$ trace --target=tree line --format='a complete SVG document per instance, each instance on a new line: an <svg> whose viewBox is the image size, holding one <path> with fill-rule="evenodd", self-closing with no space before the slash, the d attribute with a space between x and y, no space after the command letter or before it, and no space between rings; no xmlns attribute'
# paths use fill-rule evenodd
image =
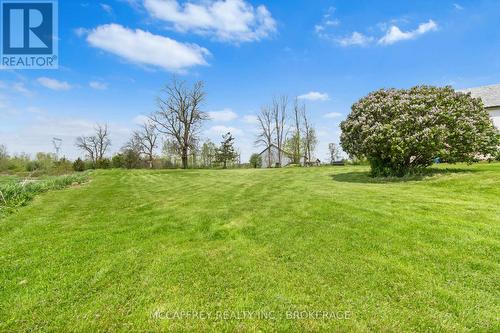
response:
<svg viewBox="0 0 500 333"><path fill-rule="evenodd" d="M201 109L206 97L203 81L198 81L192 87L174 77L171 82L161 92L157 99L157 110L150 115L145 123L132 133L131 137L121 150L110 159L104 157L111 145L110 134L107 125L97 125L93 135L78 137L75 144L85 155L90 162L92 168L120 167L133 168L176 167L180 164L181 168L196 167L212 167L220 165L225 168L235 163L239 156L234 145L234 138L231 133L225 134L219 147L209 140L200 145L200 130L204 121L209 119L208 114ZM155 156L155 152L159 147L161 136L165 139L162 146L162 157ZM84 161L79 159L77 169L85 168Z"/></svg>
<svg viewBox="0 0 500 333"><path fill-rule="evenodd" d="M202 109L206 99L205 84L200 80L191 86L175 77L161 91L156 101L156 109L138 129L134 131L126 144L109 160L105 156L111 146L110 133L107 125L97 125L93 135L78 137L75 143L76 147L85 154L87 164L82 160L77 161L77 169L89 167L95 168L118 167L132 168L207 167L232 167L241 164L240 154L235 146L235 137L230 133L224 134L219 146L209 140L202 143L200 139L200 132L205 121L209 120L209 114ZM285 154L298 165L304 157L307 161L312 161L318 141L316 133L304 104L295 98L292 106L287 96L274 97L270 104L262 107L257 116L259 131L254 145L265 148L275 145L278 149L278 165L281 166ZM256 168L259 164L258 157L252 156L251 165ZM158 157L155 153L160 147L162 155Z"/></svg>
<svg viewBox="0 0 500 333"><path fill-rule="evenodd" d="M174 77L161 91L156 101L156 110L148 116L145 122L132 132L128 141L112 156L108 157L111 146L110 129L106 124L97 124L92 134L77 137L74 145L84 154L84 158L79 158L73 162L73 169L78 171L100 168L187 168L238 167L245 166L258 167L263 163L259 154L253 154L248 164L242 164L241 155L235 145L235 139L232 133L227 133L222 136L221 141L217 144L208 139L203 142L200 138L200 132L205 121L209 120L208 112L203 111L206 95L204 83L200 80L191 85ZM316 134L305 105L295 98L291 104L288 96L283 95L272 99L271 103L262 107L257 116L258 130L255 145L264 149L273 145L278 148L278 166L282 166L282 161L285 154L295 164L300 164L302 160L312 161L318 141ZM8 157L3 146L2 169L20 171L54 169L48 165L55 165L57 170L67 169L72 163L65 159L58 159L57 156L38 154L37 159L31 160L28 155Z"/></svg>

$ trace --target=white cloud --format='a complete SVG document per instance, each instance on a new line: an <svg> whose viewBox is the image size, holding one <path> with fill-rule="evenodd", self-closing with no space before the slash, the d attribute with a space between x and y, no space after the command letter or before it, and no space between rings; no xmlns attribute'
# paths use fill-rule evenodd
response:
<svg viewBox="0 0 500 333"><path fill-rule="evenodd" d="M106 90L108 88L108 84L106 83L101 82L97 81L91 81L90 83L89 81L89 85L92 89L99 90Z"/></svg>
<svg viewBox="0 0 500 333"><path fill-rule="evenodd" d="M453 5L456 10L463 10L464 8L464 7L457 3L454 3Z"/></svg>
<svg viewBox="0 0 500 333"><path fill-rule="evenodd" d="M429 22L421 23L416 30L409 31L405 32L401 30L395 25L391 26L384 36L378 41L379 44L386 45L390 45L400 41L414 39L421 35L432 31L436 31L438 27L436 23L432 20L427 21Z"/></svg>
<svg viewBox="0 0 500 333"><path fill-rule="evenodd" d="M118 1L127 3L130 6L135 10L138 11L142 10L142 0L118 0Z"/></svg>
<svg viewBox="0 0 500 333"><path fill-rule="evenodd" d="M321 24L317 24L316 26L315 24L315 32L319 34L320 33L325 30L325 27L322 25Z"/></svg>
<svg viewBox="0 0 500 333"><path fill-rule="evenodd" d="M215 137L220 137L225 134L229 132L234 135L243 135L243 131L241 129L233 127L221 125L217 125L209 128L205 133L205 135L212 137L217 136Z"/></svg>
<svg viewBox="0 0 500 333"><path fill-rule="evenodd" d="M133 118L132 122L137 125L142 125L146 123L150 122L150 117L149 119L146 115L142 115L142 114Z"/></svg>
<svg viewBox="0 0 500 333"><path fill-rule="evenodd" d="M338 118L342 116L342 114L338 112L330 112L332 113L328 113L323 116L326 118L334 119L332 118Z"/></svg>
<svg viewBox="0 0 500 333"><path fill-rule="evenodd" d="M9 92L12 88L12 90L21 94L25 96L29 97L33 96L33 92L28 89L23 82L19 82L9 83L1 81L0 82L0 89L9 89Z"/></svg>
<svg viewBox="0 0 500 333"><path fill-rule="evenodd" d="M117 24L109 24L96 27L88 34L87 39L88 43L92 46L101 49L119 56L124 59L136 64L150 65L174 72L181 72L190 67L198 65L207 65L206 56L211 55L208 50L195 44L183 43L174 40L163 36L155 35L149 32L138 29L134 30L129 29Z"/></svg>
<svg viewBox="0 0 500 333"><path fill-rule="evenodd" d="M309 92L309 93L301 95L297 97L299 99L313 101L325 101L329 100L329 97L327 93L313 92Z"/></svg>
<svg viewBox="0 0 500 333"><path fill-rule="evenodd" d="M230 109L226 108L225 110L219 111L208 112L210 119L216 121L220 121L224 122L231 121L239 117L238 116L238 115Z"/></svg>
<svg viewBox="0 0 500 333"><path fill-rule="evenodd" d="M315 30L315 32L318 36L322 38L331 39L332 36L329 32L330 28L339 26L341 24L340 20L332 17L335 11L336 11L335 7L330 7L327 11L323 16L321 22L317 24L314 26Z"/></svg>
<svg viewBox="0 0 500 333"><path fill-rule="evenodd" d="M27 96L31 96L32 94L32 92L25 87L24 83L21 82L17 82L13 84L13 89L18 92Z"/></svg>
<svg viewBox="0 0 500 333"><path fill-rule="evenodd" d="M183 32L191 32L199 34L212 36L218 40L230 42L245 42L258 41L269 36L276 31L276 23L271 14L265 6L261 5L255 8L253 5L243 0L226 0L206 1L197 3L189 2L181 5L177 0L144 0L144 5L147 11L155 18L171 23L176 30Z"/></svg>
<svg viewBox="0 0 500 333"><path fill-rule="evenodd" d="M113 9L110 5L102 3L100 3L101 8L106 12L106 13L111 14L113 13Z"/></svg>
<svg viewBox="0 0 500 333"><path fill-rule="evenodd" d="M89 32L89 30L82 27L81 27L74 29L74 33L79 37L83 37L83 36L88 34Z"/></svg>
<svg viewBox="0 0 500 333"><path fill-rule="evenodd" d="M72 89L72 87L68 82L62 81L58 81L58 80L45 77L41 77L37 79L37 82L43 86L49 89L59 91L64 91Z"/></svg>
<svg viewBox="0 0 500 333"><path fill-rule="evenodd" d="M258 120L257 116L253 115L246 115L243 117L243 121L248 124L258 124Z"/></svg>
<svg viewBox="0 0 500 333"><path fill-rule="evenodd" d="M324 25L329 26L336 26L340 25L340 20L336 19L332 19L334 20L326 20L324 23Z"/></svg>
<svg viewBox="0 0 500 333"><path fill-rule="evenodd" d="M43 113L44 111L38 107L36 107L30 106L32 107L27 107L26 110L27 111L30 113Z"/></svg>
<svg viewBox="0 0 500 333"><path fill-rule="evenodd" d="M351 35L341 38L339 38L336 40L339 45L344 47L356 45L359 46L365 46L372 42L373 41L373 37L367 36L361 33L354 31Z"/></svg>
<svg viewBox="0 0 500 333"><path fill-rule="evenodd" d="M340 20L336 19L332 19L334 20L326 20L320 24L315 25L315 32L321 36L321 33L327 29L329 27L335 27L339 25L340 25Z"/></svg>

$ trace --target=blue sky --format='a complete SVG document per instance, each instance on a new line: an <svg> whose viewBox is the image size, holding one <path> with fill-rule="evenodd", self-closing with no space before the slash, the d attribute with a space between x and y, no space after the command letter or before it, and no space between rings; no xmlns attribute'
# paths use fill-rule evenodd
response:
<svg viewBox="0 0 500 333"><path fill-rule="evenodd" d="M338 142L340 121L345 118L354 102L371 91L384 87L410 87L418 84L449 85L459 88L500 83L500 18L500 1L493 0L473 1L243 1L107 0L97 1L84 0L80 1L59 1L59 70L32 70L0 71L0 143L5 144L11 153L52 151L51 138L56 135L64 140L62 150L70 159L78 155L73 145L76 136L90 133L95 122L108 123L112 132L113 151L120 149L130 133L144 116L155 110L155 97L173 73L190 83L200 79L206 82L207 99L204 109L212 114L213 119L205 125L201 136L218 142L222 133L230 129L235 135L244 159L261 149L253 146L256 133L254 117L262 105L269 103L275 95L301 96L311 115L319 136L317 157L326 159L328 142Z"/></svg>

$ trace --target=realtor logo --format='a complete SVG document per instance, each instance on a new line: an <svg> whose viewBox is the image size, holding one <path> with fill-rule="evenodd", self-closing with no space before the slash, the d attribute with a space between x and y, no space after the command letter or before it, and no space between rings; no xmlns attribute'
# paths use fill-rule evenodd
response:
<svg viewBox="0 0 500 333"><path fill-rule="evenodd" d="M57 18L57 0L0 0L1 8L1 61L0 68L5 69L54 69L58 67Z"/></svg>

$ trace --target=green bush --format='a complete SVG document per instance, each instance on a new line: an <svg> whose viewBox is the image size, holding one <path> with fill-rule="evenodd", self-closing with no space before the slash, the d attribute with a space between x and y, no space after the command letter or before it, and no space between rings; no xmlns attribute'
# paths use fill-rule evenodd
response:
<svg viewBox="0 0 500 333"><path fill-rule="evenodd" d="M60 160L54 162L52 168L51 168L53 172L48 174L52 174L61 175L71 173L73 170L73 163L65 158L61 158Z"/></svg>
<svg viewBox="0 0 500 333"><path fill-rule="evenodd" d="M90 160L85 160L84 162L85 168L85 170L91 170L95 169L95 167L92 161Z"/></svg>
<svg viewBox="0 0 500 333"><path fill-rule="evenodd" d="M78 158L78 159L74 161L73 166L73 170L77 172L81 172L85 171L85 165L84 161L80 158Z"/></svg>
<svg viewBox="0 0 500 333"><path fill-rule="evenodd" d="M480 99L473 98L468 94L455 92L450 86L442 88L425 86L419 86L407 90L401 89L378 90L363 98L352 106L352 111L346 120L341 123L341 146L351 157L366 158L370 163L373 176L401 176L417 172L432 164L436 156L447 162L473 162L480 156L495 156L498 149L498 134Z"/></svg>
<svg viewBox="0 0 500 333"><path fill-rule="evenodd" d="M96 168L99 169L109 169L111 166L111 161L109 159L105 158L98 160L96 164Z"/></svg>
<svg viewBox="0 0 500 333"><path fill-rule="evenodd" d="M262 159L261 155L255 153L251 155L249 162L252 168L260 168L262 165Z"/></svg>
<svg viewBox="0 0 500 333"><path fill-rule="evenodd" d="M347 165L370 165L369 161L365 158L358 158L354 157L345 161Z"/></svg>
<svg viewBox="0 0 500 333"><path fill-rule="evenodd" d="M120 154L117 154L112 157L111 164L113 168L124 168L124 161L123 154L119 153Z"/></svg>
<svg viewBox="0 0 500 333"><path fill-rule="evenodd" d="M26 171L31 172L35 172L33 171L39 170L43 167L42 166L40 162L35 160L36 161L30 161L27 163L26 164Z"/></svg>

